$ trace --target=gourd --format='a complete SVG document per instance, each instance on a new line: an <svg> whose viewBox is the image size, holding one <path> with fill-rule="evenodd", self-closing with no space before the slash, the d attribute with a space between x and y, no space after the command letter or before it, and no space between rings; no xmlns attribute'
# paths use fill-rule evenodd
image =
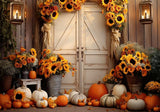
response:
<svg viewBox="0 0 160 112"><path fill-rule="evenodd" d="M94 100L92 104L92 105L97 107L100 106L100 101L96 100Z"/></svg>
<svg viewBox="0 0 160 112"><path fill-rule="evenodd" d="M105 106L108 107L115 107L116 105L116 100L119 99L118 97L110 94L105 94L105 95L101 97L100 102L101 105L105 107Z"/></svg>
<svg viewBox="0 0 160 112"><path fill-rule="evenodd" d="M127 108L130 110L134 110L139 111L140 110L144 110L145 106L145 104L144 100L140 99L137 99L135 96L135 99L132 99L128 100L127 104Z"/></svg>
<svg viewBox="0 0 160 112"><path fill-rule="evenodd" d="M133 95L129 92L122 94L120 98L127 102L128 102L129 98L130 100L132 96ZM135 98L135 97L134 96L134 98Z"/></svg>
<svg viewBox="0 0 160 112"><path fill-rule="evenodd" d="M78 106L85 106L84 98L83 100L81 100L79 98L78 102Z"/></svg>
<svg viewBox="0 0 160 112"><path fill-rule="evenodd" d="M56 96L52 97L51 96L47 99L50 100L56 101L55 100L58 98Z"/></svg>
<svg viewBox="0 0 160 112"><path fill-rule="evenodd" d="M35 102L36 102L44 98L48 98L48 95L46 91L40 89L38 90L33 91L32 97Z"/></svg>
<svg viewBox="0 0 160 112"><path fill-rule="evenodd" d="M58 96L55 102L58 106L66 106L68 103L68 99L65 95L62 95Z"/></svg>
<svg viewBox="0 0 160 112"><path fill-rule="evenodd" d="M120 105L120 109L122 110L126 110L127 108L127 103L122 103L124 104Z"/></svg>
<svg viewBox="0 0 160 112"><path fill-rule="evenodd" d="M48 104L50 108L54 108L58 105L55 103L55 100L58 98L56 97L49 97L47 101L48 101Z"/></svg>
<svg viewBox="0 0 160 112"><path fill-rule="evenodd" d="M107 90L106 86L99 81L97 84L94 84L89 88L88 93L88 97L92 99L95 99L100 100L100 99L103 95L108 93Z"/></svg>
<svg viewBox="0 0 160 112"><path fill-rule="evenodd" d="M35 71L34 72L33 70L29 72L29 78L32 79L36 79L37 75Z"/></svg>
<svg viewBox="0 0 160 112"><path fill-rule="evenodd" d="M41 99L41 100L36 101L36 105L37 107L41 107L44 108L48 106L48 104L47 100L45 100Z"/></svg>
<svg viewBox="0 0 160 112"><path fill-rule="evenodd" d="M160 105L159 100L160 102L160 98L158 96L154 95L150 96L146 96L144 101L145 101L147 109L150 110L152 110L155 106Z"/></svg>
<svg viewBox="0 0 160 112"><path fill-rule="evenodd" d="M3 107L4 104L11 101L10 98L11 97L7 94L0 94L0 105Z"/></svg>
<svg viewBox="0 0 160 112"><path fill-rule="evenodd" d="M113 95L118 96L120 99L120 97L123 93L127 93L127 89L126 89L125 85L121 84L116 84L113 88L112 96Z"/></svg>
<svg viewBox="0 0 160 112"><path fill-rule="evenodd" d="M32 95L32 93L30 89L25 86L21 86L23 87L19 87L16 89L14 90L17 91L24 92L25 94L24 102L25 101L29 101L31 99Z"/></svg>
<svg viewBox="0 0 160 112"><path fill-rule="evenodd" d="M13 102L9 101L7 102L3 105L3 109L10 109L12 107L12 103Z"/></svg>
<svg viewBox="0 0 160 112"><path fill-rule="evenodd" d="M30 103L28 102L22 102L22 107L25 108L29 108L30 107Z"/></svg>
<svg viewBox="0 0 160 112"><path fill-rule="evenodd" d="M22 106L22 102L18 100L14 100L16 101L13 101L13 107L16 108L21 108Z"/></svg>
<svg viewBox="0 0 160 112"><path fill-rule="evenodd" d="M69 99L71 103L77 105L78 104L78 100L83 100L84 98L84 102L86 105L87 97L86 96L78 91L72 91L69 96Z"/></svg>
<svg viewBox="0 0 160 112"><path fill-rule="evenodd" d="M156 112L160 112L160 107L157 106L153 108L153 111Z"/></svg>

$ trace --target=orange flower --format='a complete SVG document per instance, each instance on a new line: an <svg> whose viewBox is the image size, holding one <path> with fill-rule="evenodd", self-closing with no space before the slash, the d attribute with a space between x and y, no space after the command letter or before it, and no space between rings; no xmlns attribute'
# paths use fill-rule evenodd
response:
<svg viewBox="0 0 160 112"><path fill-rule="evenodd" d="M31 63L32 61L30 57L27 58L27 63Z"/></svg>
<svg viewBox="0 0 160 112"><path fill-rule="evenodd" d="M39 6L39 8L43 8L44 4L42 3L40 3Z"/></svg>
<svg viewBox="0 0 160 112"><path fill-rule="evenodd" d="M31 57L31 63L34 63L35 62L35 58L33 57Z"/></svg>
<svg viewBox="0 0 160 112"><path fill-rule="evenodd" d="M131 74L132 73L135 71L135 68L130 66L129 65L128 70Z"/></svg>
<svg viewBox="0 0 160 112"><path fill-rule="evenodd" d="M50 77L50 73L49 69L45 69L45 73L44 76L45 78L49 78Z"/></svg>
<svg viewBox="0 0 160 112"><path fill-rule="evenodd" d="M11 61L15 60L16 56L17 55L10 55L9 58Z"/></svg>
<svg viewBox="0 0 160 112"><path fill-rule="evenodd" d="M137 66L136 69L137 71L141 71L142 69L142 67L141 66Z"/></svg>
<svg viewBox="0 0 160 112"><path fill-rule="evenodd" d="M23 65L20 63L19 64L19 68L22 68Z"/></svg>
<svg viewBox="0 0 160 112"><path fill-rule="evenodd" d="M120 68L118 64L115 68L116 71L120 71Z"/></svg>
<svg viewBox="0 0 160 112"><path fill-rule="evenodd" d="M27 65L27 61L23 60L22 63L22 65Z"/></svg>
<svg viewBox="0 0 160 112"><path fill-rule="evenodd" d="M127 54L131 54L131 50L129 50L128 49Z"/></svg>
<svg viewBox="0 0 160 112"><path fill-rule="evenodd" d="M14 65L16 68L19 68L19 63L16 62Z"/></svg>
<svg viewBox="0 0 160 112"><path fill-rule="evenodd" d="M131 54L134 54L135 53L135 49L131 49Z"/></svg>
<svg viewBox="0 0 160 112"><path fill-rule="evenodd" d="M21 46L20 51L21 53L26 51L26 49L22 47Z"/></svg>
<svg viewBox="0 0 160 112"><path fill-rule="evenodd" d="M116 72L116 77L120 79L124 78L123 77L123 74L120 72Z"/></svg>
<svg viewBox="0 0 160 112"><path fill-rule="evenodd" d="M142 70L142 75L143 77L147 76L147 70L145 69Z"/></svg>
<svg viewBox="0 0 160 112"><path fill-rule="evenodd" d="M38 72L39 70L38 74L39 72L39 75L43 75L44 73L43 67L42 65L39 69Z"/></svg>

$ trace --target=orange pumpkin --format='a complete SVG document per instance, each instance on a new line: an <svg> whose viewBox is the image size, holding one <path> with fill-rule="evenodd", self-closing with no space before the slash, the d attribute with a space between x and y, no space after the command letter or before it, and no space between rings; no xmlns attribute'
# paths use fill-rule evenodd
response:
<svg viewBox="0 0 160 112"><path fill-rule="evenodd" d="M87 103L89 107L90 106L92 105L92 102L89 102Z"/></svg>
<svg viewBox="0 0 160 112"><path fill-rule="evenodd" d="M133 95L129 92L128 92L126 93L125 93L121 95L121 99L124 99L127 103L128 101L132 96Z"/></svg>
<svg viewBox="0 0 160 112"><path fill-rule="evenodd" d="M58 106L66 106L68 103L68 99L65 95L62 95L58 96L55 102Z"/></svg>
<svg viewBox="0 0 160 112"><path fill-rule="evenodd" d="M122 110L126 110L127 106L127 103L125 103L121 105L120 108Z"/></svg>
<svg viewBox="0 0 160 112"><path fill-rule="evenodd" d="M130 98L134 99L135 97L135 96L139 99L140 99L144 100L146 96L146 94L144 93L139 93L141 94L138 93L136 94L132 94L132 97Z"/></svg>
<svg viewBox="0 0 160 112"><path fill-rule="evenodd" d="M160 98L158 96L154 95L150 96L146 96L144 101L145 101L147 109L150 110L152 110L155 106L160 105L159 100L160 102Z"/></svg>
<svg viewBox="0 0 160 112"><path fill-rule="evenodd" d="M11 101L7 102L3 105L4 110L5 109L9 109L13 106L12 105Z"/></svg>
<svg viewBox="0 0 160 112"><path fill-rule="evenodd" d="M33 70L29 72L29 78L32 79L36 79L37 75L35 71L34 72Z"/></svg>
<svg viewBox="0 0 160 112"><path fill-rule="evenodd" d="M16 89L9 89L7 92L7 93L10 97L12 100L14 95L14 90Z"/></svg>
<svg viewBox="0 0 160 112"><path fill-rule="evenodd" d="M28 102L23 102L22 105L23 108L29 108L30 107L30 103Z"/></svg>
<svg viewBox="0 0 160 112"><path fill-rule="evenodd" d="M0 105L3 107L4 104L11 101L10 98L11 97L7 94L0 94Z"/></svg>
<svg viewBox="0 0 160 112"><path fill-rule="evenodd" d="M0 106L0 111L2 108L2 106Z"/></svg>
<svg viewBox="0 0 160 112"><path fill-rule="evenodd" d="M105 85L100 83L99 81L97 84L94 84L89 88L88 93L88 97L92 98L90 99L95 99L100 100L100 99L103 95L108 93L107 90L106 86Z"/></svg>
<svg viewBox="0 0 160 112"><path fill-rule="evenodd" d="M79 98L78 102L78 106L85 106L84 98L83 100L81 100Z"/></svg>
<svg viewBox="0 0 160 112"><path fill-rule="evenodd" d="M94 101L93 101L92 105L94 106L98 106L96 107L100 106L100 101L96 100Z"/></svg>
<svg viewBox="0 0 160 112"><path fill-rule="evenodd" d="M156 112L160 112L160 107L157 106L153 108L153 111Z"/></svg>
<svg viewBox="0 0 160 112"><path fill-rule="evenodd" d="M22 106L22 102L18 100L14 100L16 101L13 101L13 107L16 108L21 108Z"/></svg>

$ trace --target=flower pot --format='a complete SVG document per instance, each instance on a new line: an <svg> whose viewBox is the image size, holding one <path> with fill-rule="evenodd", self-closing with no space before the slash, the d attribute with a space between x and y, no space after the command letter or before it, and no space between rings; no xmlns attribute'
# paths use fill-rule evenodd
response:
<svg viewBox="0 0 160 112"><path fill-rule="evenodd" d="M1 77L0 80L0 92L5 92L11 88L12 82L12 76L10 75L5 75Z"/></svg>
<svg viewBox="0 0 160 112"><path fill-rule="evenodd" d="M24 79L28 79L29 73L29 71L28 70L24 70L23 72L22 70L22 77L20 78Z"/></svg>
<svg viewBox="0 0 160 112"><path fill-rule="evenodd" d="M106 86L107 88L109 94L113 88L115 84L107 83L106 84Z"/></svg>
<svg viewBox="0 0 160 112"><path fill-rule="evenodd" d="M62 75L52 75L47 81L47 88L48 90L47 91L50 97L51 96L59 96L60 95L59 92L60 94L61 85Z"/></svg>

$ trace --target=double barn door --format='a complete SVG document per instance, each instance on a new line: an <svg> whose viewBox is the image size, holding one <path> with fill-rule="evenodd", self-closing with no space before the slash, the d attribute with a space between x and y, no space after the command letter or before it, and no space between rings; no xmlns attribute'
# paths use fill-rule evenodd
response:
<svg viewBox="0 0 160 112"><path fill-rule="evenodd" d="M105 21L104 17L101 12L102 10L100 6L96 3L92 2L87 2L82 6L82 10L78 11L71 13L64 12L60 13L58 19L54 21L53 30L53 45L52 49L54 53L61 54L73 64L73 65L77 70L74 77L72 77L71 73L66 74L64 78L62 80L62 86L61 90L68 89L78 89L82 92L87 94L88 89L91 85L92 84L102 80L108 69L109 61L109 53L108 49L110 45L109 33L107 33L107 30L105 25Z"/></svg>

